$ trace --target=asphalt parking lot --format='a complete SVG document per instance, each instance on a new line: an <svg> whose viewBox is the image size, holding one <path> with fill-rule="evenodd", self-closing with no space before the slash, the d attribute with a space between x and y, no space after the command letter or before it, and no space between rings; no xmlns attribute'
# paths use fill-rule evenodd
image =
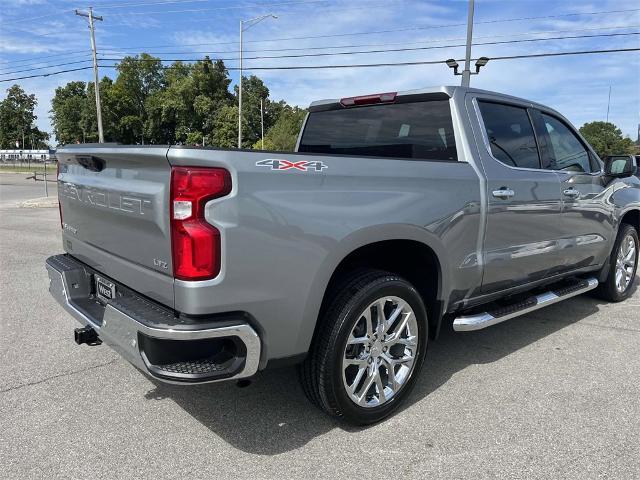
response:
<svg viewBox="0 0 640 480"><path fill-rule="evenodd" d="M304 397L293 368L263 372L245 389L232 384L180 387L155 384L106 347L75 346L72 331L76 324L50 297L44 263L47 256L60 252L58 208L17 208L17 202L42 195L42 182L25 181L25 175L0 174L0 470L2 478L383 478L640 478L640 290L623 304L607 304L584 295L476 333L445 332L438 341L430 345L426 365L406 408L385 422L365 429L340 425L313 408Z"/></svg>

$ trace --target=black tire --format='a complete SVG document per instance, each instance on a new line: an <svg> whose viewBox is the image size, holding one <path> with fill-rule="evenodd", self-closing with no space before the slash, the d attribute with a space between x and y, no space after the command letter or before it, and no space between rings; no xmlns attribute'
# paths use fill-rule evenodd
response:
<svg viewBox="0 0 640 480"><path fill-rule="evenodd" d="M319 321L319 327L306 360L299 367L300 380L306 394L310 401L329 414L353 424L364 425L378 422L396 411L409 394L417 378L426 354L428 331L428 326L426 310L420 294L408 281L396 275L387 272L375 270L362 270L347 278L338 289L333 290L333 296L325 313ZM387 296L397 297L407 303L413 311L416 319L418 332L413 367L404 383L392 397L379 405L372 407L364 407L357 404L349 396L343 383L342 361L348 338L356 324L360 321L362 312L373 302Z"/></svg>
<svg viewBox="0 0 640 480"><path fill-rule="evenodd" d="M608 272L607 278L598 287L595 292L598 297L611 302L619 302L624 300L630 296L635 280L638 264L638 253L640 249L640 243L637 230L632 226L627 224L622 224L620 228L609 259ZM616 282L616 268L618 256L623 244L623 240L629 236L635 241L635 263L631 280L625 290L621 292L617 287Z"/></svg>

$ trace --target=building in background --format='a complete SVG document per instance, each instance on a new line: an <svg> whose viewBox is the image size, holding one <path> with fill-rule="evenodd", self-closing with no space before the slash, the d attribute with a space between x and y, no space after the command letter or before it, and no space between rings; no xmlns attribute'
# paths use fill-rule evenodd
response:
<svg viewBox="0 0 640 480"><path fill-rule="evenodd" d="M17 162L28 162L41 163L55 161L55 150L45 149L40 150L18 149L11 150L0 150L0 162L6 163Z"/></svg>

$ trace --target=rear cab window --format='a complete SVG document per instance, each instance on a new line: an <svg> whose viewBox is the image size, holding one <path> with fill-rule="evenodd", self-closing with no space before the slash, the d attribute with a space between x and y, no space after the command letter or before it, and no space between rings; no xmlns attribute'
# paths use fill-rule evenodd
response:
<svg viewBox="0 0 640 480"><path fill-rule="evenodd" d="M540 169L541 165L539 152L531 120L526 108L488 101L479 101L478 103L489 142L492 156L502 163L508 166L520 168Z"/></svg>
<svg viewBox="0 0 640 480"><path fill-rule="evenodd" d="M371 157L383 157L400 159L458 161L449 99L423 101L338 108L310 113L303 132L298 150L300 152Z"/></svg>

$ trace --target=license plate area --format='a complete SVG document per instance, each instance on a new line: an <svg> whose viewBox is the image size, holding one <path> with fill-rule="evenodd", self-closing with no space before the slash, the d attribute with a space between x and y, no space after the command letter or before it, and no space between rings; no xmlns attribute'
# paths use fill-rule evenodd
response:
<svg viewBox="0 0 640 480"><path fill-rule="evenodd" d="M98 275L94 275L95 288L96 298L102 303L106 304L110 300L115 298L116 294L116 288L115 284Z"/></svg>

